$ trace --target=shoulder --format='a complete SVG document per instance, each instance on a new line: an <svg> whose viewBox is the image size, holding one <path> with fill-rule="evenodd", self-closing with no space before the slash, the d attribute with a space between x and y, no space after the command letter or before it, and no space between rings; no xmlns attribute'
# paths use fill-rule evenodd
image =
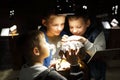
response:
<svg viewBox="0 0 120 80"><path fill-rule="evenodd" d="M48 75L49 79L50 80L67 80L65 77L60 74L55 70L51 70Z"/></svg>
<svg viewBox="0 0 120 80"><path fill-rule="evenodd" d="M34 77L39 75L41 73L47 69L47 68L41 65L37 65L31 66L24 65L20 71L20 77L19 75L20 80L25 80L23 79L30 80L34 78ZM29 76L28 77L28 75L29 75Z"/></svg>
<svg viewBox="0 0 120 80"><path fill-rule="evenodd" d="M56 71L53 69L48 69L46 70L37 76L35 80L40 80L38 79L42 80L68 80ZM45 79L43 79L43 78L44 78Z"/></svg>
<svg viewBox="0 0 120 80"><path fill-rule="evenodd" d="M95 25L91 25L87 30L85 34L85 36L89 41L94 42L94 41L97 37L100 33L101 35L102 30L103 32L102 26L100 26L93 24Z"/></svg>

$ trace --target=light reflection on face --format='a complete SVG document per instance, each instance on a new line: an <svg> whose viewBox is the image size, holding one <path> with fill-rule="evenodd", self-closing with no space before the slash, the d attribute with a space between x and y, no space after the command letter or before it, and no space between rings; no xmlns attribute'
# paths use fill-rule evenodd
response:
<svg viewBox="0 0 120 80"><path fill-rule="evenodd" d="M49 45L50 46L46 41L44 36L42 39L40 37L41 42L40 40L40 47L41 45L40 52L41 53L45 56L43 57L48 57L49 55L49 51L50 53L49 49Z"/></svg>

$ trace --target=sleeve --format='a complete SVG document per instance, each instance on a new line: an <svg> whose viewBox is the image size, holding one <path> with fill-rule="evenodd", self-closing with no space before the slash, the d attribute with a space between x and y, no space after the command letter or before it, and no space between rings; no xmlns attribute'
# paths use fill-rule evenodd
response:
<svg viewBox="0 0 120 80"><path fill-rule="evenodd" d="M70 72L70 80L83 80L84 76L84 73L80 67L80 65L78 64L74 65L71 65Z"/></svg>
<svg viewBox="0 0 120 80"><path fill-rule="evenodd" d="M106 44L105 37L103 32L101 32L96 38L94 42L95 43L91 43L88 39L84 44L84 48L85 46L86 52L92 57L90 59L93 57L97 50L98 51L106 49Z"/></svg>
<svg viewBox="0 0 120 80"><path fill-rule="evenodd" d="M51 70L48 75L47 79L44 80L67 80L67 79L56 71L55 70Z"/></svg>
<svg viewBox="0 0 120 80"><path fill-rule="evenodd" d="M34 80L68 80L66 78L53 69L48 69L46 70L41 73L36 77L35 76Z"/></svg>

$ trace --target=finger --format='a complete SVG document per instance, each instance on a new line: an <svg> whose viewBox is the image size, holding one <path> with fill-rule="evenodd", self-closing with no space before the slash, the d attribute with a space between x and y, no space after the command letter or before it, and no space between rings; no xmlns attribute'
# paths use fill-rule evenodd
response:
<svg viewBox="0 0 120 80"><path fill-rule="evenodd" d="M66 35L63 35L62 38L68 38L70 36Z"/></svg>
<svg viewBox="0 0 120 80"><path fill-rule="evenodd" d="M71 53L70 49L69 49L66 54L67 56L71 55Z"/></svg>
<svg viewBox="0 0 120 80"><path fill-rule="evenodd" d="M61 40L62 42L66 42L67 40L67 38L62 38Z"/></svg>
<svg viewBox="0 0 120 80"><path fill-rule="evenodd" d="M67 35L63 35L61 41L67 41L67 40L69 36Z"/></svg>
<svg viewBox="0 0 120 80"><path fill-rule="evenodd" d="M78 47L75 53L75 55L77 55L80 49Z"/></svg>
<svg viewBox="0 0 120 80"><path fill-rule="evenodd" d="M75 50L71 49L71 55L75 55Z"/></svg>
<svg viewBox="0 0 120 80"><path fill-rule="evenodd" d="M69 50L67 51L66 52L67 57L71 55L71 50Z"/></svg>

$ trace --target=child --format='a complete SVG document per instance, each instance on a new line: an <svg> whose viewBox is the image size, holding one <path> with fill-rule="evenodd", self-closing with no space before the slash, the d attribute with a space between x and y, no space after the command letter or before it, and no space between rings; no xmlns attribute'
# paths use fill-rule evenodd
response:
<svg viewBox="0 0 120 80"><path fill-rule="evenodd" d="M62 30L64 29L64 25L66 16L65 14L61 14L55 13L57 12L53 9L55 8L51 9L47 9L47 10L44 14L42 20L42 25L43 25L41 29L40 30L44 32L46 40L49 44L53 44L53 50L50 51L50 56L48 57L44 60L44 64L46 67L50 67L50 65L54 64L57 59L60 59L60 56L58 55L59 51L59 49L57 45L59 41L60 41L63 34L67 34Z"/></svg>
<svg viewBox="0 0 120 80"><path fill-rule="evenodd" d="M43 73L44 71L48 70L48 68L44 66L43 67L43 62L45 58L49 56L49 47L50 47L47 43L45 39L44 33L40 31L36 30L38 31L32 31L28 33L27 34L22 36L19 38L21 46L21 49L23 53L24 58L25 57L26 62L25 66L24 64L20 72L19 80L34 80L38 75ZM57 72L53 70L52 72L51 70L52 73L53 74L48 77L46 77L49 78L49 80L67 80L66 78L61 75ZM45 76L43 75L41 79L40 80ZM46 78L45 79L42 80L47 80Z"/></svg>
<svg viewBox="0 0 120 80"><path fill-rule="evenodd" d="M102 30L102 26L97 24L94 19L94 21L92 21L92 20L89 16L87 10L80 9L76 11L75 15L71 15L66 18L68 18L68 22L70 33L72 33L72 35L77 36L79 36L79 38L75 39L74 37L73 40L77 40L83 43L85 50L88 54L87 58L92 57L87 61L89 64L88 65L90 69L91 75L95 80L104 80L105 78L105 69L104 64L101 64L97 63L97 61L93 61L93 64L91 61L90 64L89 62L96 52L96 51L105 50L106 46L105 38L104 34ZM69 37L67 36L63 36L62 42L63 41L64 41ZM99 66L97 65L99 64Z"/></svg>

